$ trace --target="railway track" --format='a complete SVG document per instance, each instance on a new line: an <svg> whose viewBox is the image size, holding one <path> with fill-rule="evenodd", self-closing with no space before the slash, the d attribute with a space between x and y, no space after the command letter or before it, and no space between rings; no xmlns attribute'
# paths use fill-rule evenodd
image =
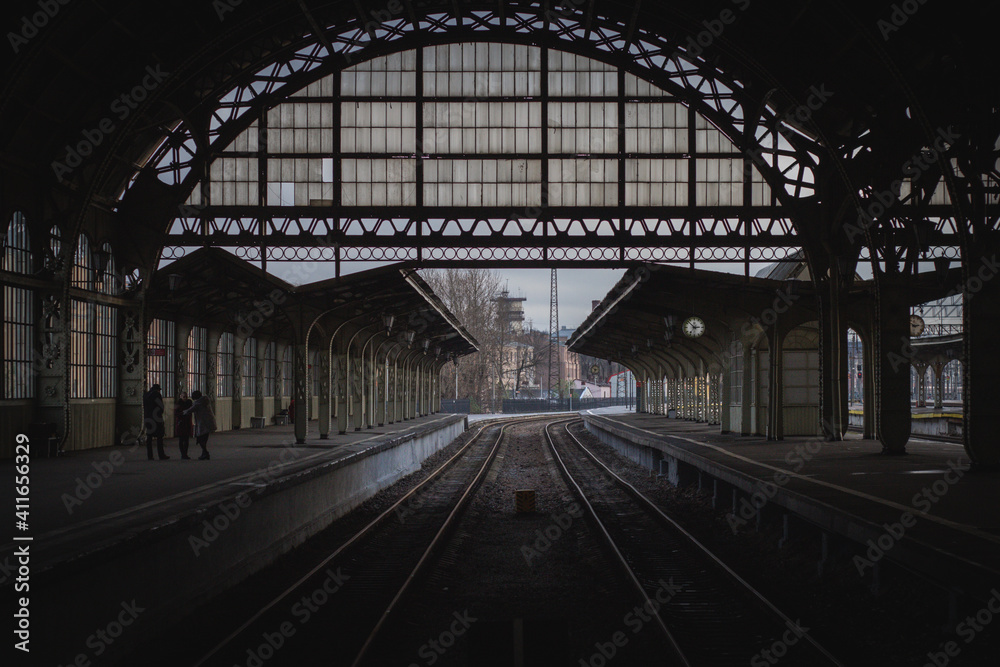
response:
<svg viewBox="0 0 1000 667"><path fill-rule="evenodd" d="M841 665L831 653L818 644L798 622L783 613L679 525L662 512L658 506L608 468L570 432L568 424L560 429L545 428L546 438L563 475L616 558L672 648L671 664L704 666L723 665L768 665L780 660L782 665Z"/></svg>
<svg viewBox="0 0 1000 667"><path fill-rule="evenodd" d="M253 613L243 624L203 655L193 667L249 665L275 658L270 664L322 665L359 665L381 629L443 539L489 469L509 427L533 420L522 419L502 424L484 425L459 451L423 481L342 544L289 587Z"/></svg>

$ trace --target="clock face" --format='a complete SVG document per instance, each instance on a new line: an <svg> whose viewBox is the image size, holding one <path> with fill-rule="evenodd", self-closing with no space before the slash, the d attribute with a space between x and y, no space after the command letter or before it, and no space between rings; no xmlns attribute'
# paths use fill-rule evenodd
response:
<svg viewBox="0 0 1000 667"><path fill-rule="evenodd" d="M911 337L918 337L924 332L925 328L924 320L918 315L910 315L910 331Z"/></svg>
<svg viewBox="0 0 1000 667"><path fill-rule="evenodd" d="M598 373L599 375L600 369L599 365L593 364L590 370L591 375L595 375L595 377Z"/></svg>
<svg viewBox="0 0 1000 667"><path fill-rule="evenodd" d="M706 325L702 319L698 317L690 317L685 320L682 326L682 330L685 335L690 338L697 338L704 334L706 329Z"/></svg>

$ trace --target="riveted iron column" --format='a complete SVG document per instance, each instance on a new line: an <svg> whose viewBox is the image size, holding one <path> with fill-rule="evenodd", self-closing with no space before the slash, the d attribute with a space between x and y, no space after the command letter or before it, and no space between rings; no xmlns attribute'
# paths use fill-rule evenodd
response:
<svg viewBox="0 0 1000 667"><path fill-rule="evenodd" d="M308 422L310 398L309 387L308 360L308 345L304 341L295 343L293 359L293 375L294 397L296 408L294 418L294 431L296 444L305 444L308 428Z"/></svg>
<svg viewBox="0 0 1000 667"><path fill-rule="evenodd" d="M243 365L246 338L234 335L233 361L231 410L232 418L232 429L237 430L242 427ZM297 403L297 407L303 411L305 403Z"/></svg>
<svg viewBox="0 0 1000 667"><path fill-rule="evenodd" d="M1000 269L996 254L988 255L976 253L975 259L970 255L964 297L965 365L963 369L963 400L965 421L963 435L966 452L977 466L994 467L1000 466L1000 408L1000 385L996 382L1000 374L1000 356L997 352L997 333L1000 329ZM996 248L996 241L983 237L985 233L980 233L980 247Z"/></svg>
<svg viewBox="0 0 1000 667"><path fill-rule="evenodd" d="M785 333L778 322L767 331L770 356L769 360L768 417L766 436L768 440L783 440L783 416L784 411L783 380L783 344Z"/></svg>
<svg viewBox="0 0 1000 667"><path fill-rule="evenodd" d="M145 343L147 327L143 301L138 301L133 305L118 309L122 324L119 342L120 346L119 385L116 413L116 422L117 442L131 441L143 421L142 400L146 375ZM170 425L172 412L164 415L166 423Z"/></svg>
<svg viewBox="0 0 1000 667"><path fill-rule="evenodd" d="M877 436L883 446L883 452L889 454L903 454L910 435L911 423L910 359L912 358L909 335L909 309L904 285L898 276L882 276L876 298L876 315L874 323L876 346L875 368L876 372L876 404L875 408Z"/></svg>
<svg viewBox="0 0 1000 667"><path fill-rule="evenodd" d="M330 346L328 341L323 341L319 346L319 354L317 355L318 367L313 369L313 373L318 373L319 383L318 418L318 429L320 439L328 439L331 427L331 399L330 360Z"/></svg>
<svg viewBox="0 0 1000 667"><path fill-rule="evenodd" d="M822 432L827 440L836 441L842 440L848 425L847 402L847 356L845 348L847 333L843 319L844 295L839 269L835 267L828 278L821 283L820 308L819 320L820 328L821 403L820 416L822 424Z"/></svg>

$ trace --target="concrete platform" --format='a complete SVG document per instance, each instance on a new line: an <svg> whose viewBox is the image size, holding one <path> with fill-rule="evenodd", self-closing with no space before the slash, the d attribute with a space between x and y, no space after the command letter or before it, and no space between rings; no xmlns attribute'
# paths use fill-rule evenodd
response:
<svg viewBox="0 0 1000 667"><path fill-rule="evenodd" d="M794 514L829 532L859 544L864 561L853 561L865 576L877 572L877 564L885 558L922 575L945 588L957 589L974 598L987 600L1000 579L1000 514L992 510L1000 493L1000 472L972 470L962 445L911 439L905 456L884 456L879 443L850 434L844 442L826 442L819 438L790 438L779 442L719 433L718 427L645 414L605 414L596 410L581 413L590 431L637 462L667 474L675 485L697 484L712 494L717 506L731 512L730 523L739 529L758 520L759 510Z"/></svg>
<svg viewBox="0 0 1000 667"><path fill-rule="evenodd" d="M166 622L175 614L204 601L270 563L382 489L419 468L423 460L458 437L467 428L466 415L439 414L320 440L313 424L306 445L295 445L291 425L214 433L209 441L210 460L181 460L176 438L164 441L169 460L147 460L145 447L118 447L88 450L57 458L31 460L30 530L19 535L32 537L30 542L9 542L0 552L0 583L9 586L18 572L15 548L29 544L33 621L38 651L44 647L56 664L70 664L82 650L97 621L116 618L123 602L134 601L145 610L139 628ZM142 630L127 633L127 643L142 642ZM13 462L2 464L8 479L14 479ZM200 451L195 444L189 453L196 458Z"/></svg>

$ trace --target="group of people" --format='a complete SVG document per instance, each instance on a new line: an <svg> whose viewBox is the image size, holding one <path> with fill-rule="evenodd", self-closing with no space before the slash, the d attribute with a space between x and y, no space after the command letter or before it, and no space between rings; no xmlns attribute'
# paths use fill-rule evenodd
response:
<svg viewBox="0 0 1000 667"><path fill-rule="evenodd" d="M179 440L179 446L182 459L191 459L188 455L190 438L193 434L202 451L199 460L210 460L207 444L210 433L218 429L209 399L199 391L194 390L189 399L186 392L181 392L174 404L173 414L175 427L175 434ZM165 431L165 409L160 385L155 383L143 397L143 406L146 435L147 456L149 460L154 460L153 451L153 441L156 441L158 459L163 460L171 458L165 453L163 442Z"/></svg>

